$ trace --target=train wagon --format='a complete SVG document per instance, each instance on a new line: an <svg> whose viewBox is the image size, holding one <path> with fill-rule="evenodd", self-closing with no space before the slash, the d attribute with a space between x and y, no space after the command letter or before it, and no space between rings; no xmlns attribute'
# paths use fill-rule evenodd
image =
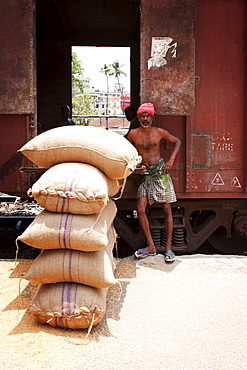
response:
<svg viewBox="0 0 247 370"><path fill-rule="evenodd" d="M16 0L1 3L1 45L0 72L1 76L0 133L0 191L24 197L34 178L33 174L19 171L21 167L32 166L17 150L26 142L37 134L39 123L47 129L53 128L60 106L66 104L71 105L71 46L129 46L131 51L131 105L137 107L141 103L149 101L156 105L155 125L165 128L182 140L182 147L171 172L178 200L173 206L174 229L173 236L174 250L179 253L193 253L206 242L222 253L244 254L247 250L247 157L244 149L247 144L246 107L246 34L245 29L247 5L245 0L125 0L98 0L91 2L72 0ZM136 211L136 190L141 180L140 176L133 174L128 179L123 196L117 202L118 214L115 220L115 226L120 237L134 251L145 242L138 226ZM154 242L158 246L165 242L162 211L158 205L153 205L148 211L149 219ZM166 159L172 149L169 143L164 142L162 155Z"/></svg>

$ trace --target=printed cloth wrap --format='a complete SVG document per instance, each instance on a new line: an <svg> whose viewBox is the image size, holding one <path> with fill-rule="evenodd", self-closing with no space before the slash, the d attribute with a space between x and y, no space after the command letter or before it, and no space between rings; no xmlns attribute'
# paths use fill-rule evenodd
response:
<svg viewBox="0 0 247 370"><path fill-rule="evenodd" d="M177 201L176 196L170 174L164 174L162 168L164 164L164 158L160 158L156 163L151 166L147 167L146 170L147 174L144 175L143 183L139 187L137 193L137 198L142 197L147 197L150 205L151 205L155 202L162 203L172 203Z"/></svg>

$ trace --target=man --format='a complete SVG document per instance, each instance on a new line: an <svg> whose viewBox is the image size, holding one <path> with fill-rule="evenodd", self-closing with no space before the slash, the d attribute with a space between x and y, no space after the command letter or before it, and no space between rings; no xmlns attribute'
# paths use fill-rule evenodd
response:
<svg viewBox="0 0 247 370"><path fill-rule="evenodd" d="M124 109L124 110L126 118L130 123L129 129L126 135L123 136L126 138L127 138L128 134L131 129L136 129L134 128L140 127L140 125L139 121L136 116L137 113L136 108L132 107L134 106L129 106Z"/></svg>
<svg viewBox="0 0 247 370"><path fill-rule="evenodd" d="M137 112L137 116L140 123L140 127L129 131L127 138L136 148L140 156L142 156L142 163L146 168L146 174L143 182L138 189L137 196L137 211L141 228L145 236L147 243L147 247L137 250L134 255L138 258L144 258L148 256L154 256L157 252L151 234L148 220L146 214L146 207L149 202L150 205L155 202L162 203L165 221L166 235L165 258L165 262L172 262L176 259L172 249L172 241L173 221L171 203L176 201L176 197L170 175L170 171L174 162L181 145L181 141L176 137L172 135L166 130L162 128L152 126L154 115L154 106L150 103L145 103L140 106ZM168 161L165 164L160 152L162 138L174 144L174 148Z"/></svg>
<svg viewBox="0 0 247 370"><path fill-rule="evenodd" d="M70 107L66 105L65 105L61 107L61 116L60 120L56 122L56 127L64 126L69 125L75 125L75 123L70 117L71 113L70 111Z"/></svg>
<svg viewBox="0 0 247 370"><path fill-rule="evenodd" d="M136 108L135 108L132 106L129 106L124 109L125 114L126 118L130 123L130 125L129 130L134 129L140 127L140 125L139 121L136 116L137 113Z"/></svg>

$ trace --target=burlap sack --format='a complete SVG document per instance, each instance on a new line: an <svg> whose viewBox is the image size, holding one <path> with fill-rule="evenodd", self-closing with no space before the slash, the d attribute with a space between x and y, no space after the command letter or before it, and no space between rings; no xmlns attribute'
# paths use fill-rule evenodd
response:
<svg viewBox="0 0 247 370"><path fill-rule="evenodd" d="M49 283L66 282L74 282L98 288L106 288L115 284L116 280L113 273L115 269L115 264L112 252L116 238L116 235L112 226L108 233L108 239L109 241L107 247L95 252L86 252L71 250L43 250L39 256L34 261L24 278L34 283L41 283L45 284Z"/></svg>
<svg viewBox="0 0 247 370"><path fill-rule="evenodd" d="M50 168L42 175L28 191L28 195L35 198L35 199L39 205L52 212L70 213L77 214L88 214L99 213L106 204L108 199L116 194L119 189L117 180L109 179L99 170L92 166L80 163L61 163Z"/></svg>
<svg viewBox="0 0 247 370"><path fill-rule="evenodd" d="M135 147L122 136L116 133L96 127L84 126L62 126L44 132L27 142L20 150L27 158L40 167L49 168L56 164L66 162L80 162L90 164L100 169L109 177L115 179L122 179L130 175L135 169L138 164L142 161Z"/></svg>
<svg viewBox="0 0 247 370"><path fill-rule="evenodd" d="M43 210L17 239L33 247L43 249L71 249L85 251L95 251L106 247L108 243L107 233L112 224L116 214L116 206L113 200L109 200L107 204L99 214L87 215L75 215L67 213L53 213L46 210Z"/></svg>
<svg viewBox="0 0 247 370"><path fill-rule="evenodd" d="M95 325L100 322L104 315L106 307L106 297L108 288L100 289L95 288L80 284L68 282L70 283L42 284L40 285L29 307L28 311L35 316L39 322L48 324L52 326L56 326L64 328L76 329L89 328L91 324Z"/></svg>

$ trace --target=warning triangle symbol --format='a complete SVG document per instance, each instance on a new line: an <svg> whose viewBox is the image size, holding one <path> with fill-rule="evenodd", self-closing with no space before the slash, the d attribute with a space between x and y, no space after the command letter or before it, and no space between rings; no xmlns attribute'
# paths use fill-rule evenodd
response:
<svg viewBox="0 0 247 370"><path fill-rule="evenodd" d="M236 177L234 177L231 182L231 186L234 187L242 188L241 187L241 185L238 178Z"/></svg>
<svg viewBox="0 0 247 370"><path fill-rule="evenodd" d="M211 184L214 185L225 185L225 184L220 174L218 173L217 173L214 178Z"/></svg>

